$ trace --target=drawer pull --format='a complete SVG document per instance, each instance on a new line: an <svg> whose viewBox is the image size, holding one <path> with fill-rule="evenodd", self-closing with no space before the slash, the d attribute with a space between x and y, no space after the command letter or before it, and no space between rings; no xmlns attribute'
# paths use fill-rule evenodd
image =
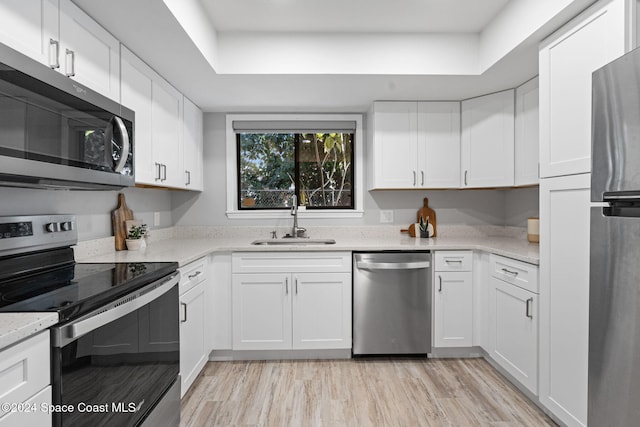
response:
<svg viewBox="0 0 640 427"><path fill-rule="evenodd" d="M530 311L531 311L531 307L533 300L533 298L530 298L526 300L526 317L530 318L532 319L533 317Z"/></svg>
<svg viewBox="0 0 640 427"><path fill-rule="evenodd" d="M505 273L513 275L514 277L518 276L518 272L517 271L513 271L506 268L505 268L500 269Z"/></svg>
<svg viewBox="0 0 640 427"><path fill-rule="evenodd" d="M454 263L461 264L464 262L461 260L451 260L447 259L446 258L445 263L449 264Z"/></svg>
<svg viewBox="0 0 640 427"><path fill-rule="evenodd" d="M442 279L441 275L437 276L439 277L439 287L438 292L442 292Z"/></svg>
<svg viewBox="0 0 640 427"><path fill-rule="evenodd" d="M189 280L190 279L192 279L196 278L202 274L202 272L201 271L197 271L196 273L188 275Z"/></svg>

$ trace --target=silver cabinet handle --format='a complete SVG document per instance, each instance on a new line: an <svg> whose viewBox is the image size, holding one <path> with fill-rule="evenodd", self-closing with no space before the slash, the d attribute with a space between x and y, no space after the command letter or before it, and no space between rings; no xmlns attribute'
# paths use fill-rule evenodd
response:
<svg viewBox="0 0 640 427"><path fill-rule="evenodd" d="M65 73L67 77L71 77L75 76L75 54L73 50L67 49L66 50L66 60L65 64L66 69L66 73Z"/></svg>
<svg viewBox="0 0 640 427"><path fill-rule="evenodd" d="M449 264L453 263L462 264L463 261L461 260L451 260L447 259L446 258L445 263Z"/></svg>
<svg viewBox="0 0 640 427"><path fill-rule="evenodd" d="M417 174L415 170L413 172L413 186L416 186L417 182Z"/></svg>
<svg viewBox="0 0 640 427"><path fill-rule="evenodd" d="M156 173L155 180L157 181L161 180L161 164L156 162L155 161Z"/></svg>
<svg viewBox="0 0 640 427"><path fill-rule="evenodd" d="M513 275L514 277L518 276L518 272L516 271L509 270L506 268L502 268L501 271L503 271L505 273Z"/></svg>
<svg viewBox="0 0 640 427"><path fill-rule="evenodd" d="M59 41L52 39L50 39L49 58L49 63L50 68L55 69L59 68L60 67L59 56L59 47L60 49Z"/></svg>
<svg viewBox="0 0 640 427"><path fill-rule="evenodd" d="M289 292L288 287L288 277L285 277L285 295L288 295Z"/></svg>
<svg viewBox="0 0 640 427"><path fill-rule="evenodd" d="M468 172L469 171L465 170L464 175L464 185L467 186L468 184L467 175L468 177Z"/></svg>
<svg viewBox="0 0 640 427"><path fill-rule="evenodd" d="M183 311L184 317L181 321L181 323L186 323L187 321L187 304L183 302L180 303L183 308Z"/></svg>
<svg viewBox="0 0 640 427"><path fill-rule="evenodd" d="M424 186L425 182L424 179L424 175L425 177L424 171L421 171L421 186Z"/></svg>
<svg viewBox="0 0 640 427"><path fill-rule="evenodd" d="M531 311L531 307L533 302L533 298L530 298L526 300L526 317L531 318L533 318L533 316L530 311Z"/></svg>
<svg viewBox="0 0 640 427"><path fill-rule="evenodd" d="M296 276L294 280L295 282L295 293L297 296L298 292L298 279Z"/></svg>
<svg viewBox="0 0 640 427"><path fill-rule="evenodd" d="M191 175L190 171L186 170L185 171L185 172L187 179L185 183L185 185L190 185L191 183Z"/></svg>
<svg viewBox="0 0 640 427"><path fill-rule="evenodd" d="M439 287L438 291L441 292L442 292L442 279L441 275L437 276L439 277Z"/></svg>
<svg viewBox="0 0 640 427"><path fill-rule="evenodd" d="M165 181L167 176L167 169L166 164L161 164L162 176L161 181Z"/></svg>
<svg viewBox="0 0 640 427"><path fill-rule="evenodd" d="M197 277L203 273L201 271L197 271L196 273L189 275L188 276L189 279L193 279Z"/></svg>

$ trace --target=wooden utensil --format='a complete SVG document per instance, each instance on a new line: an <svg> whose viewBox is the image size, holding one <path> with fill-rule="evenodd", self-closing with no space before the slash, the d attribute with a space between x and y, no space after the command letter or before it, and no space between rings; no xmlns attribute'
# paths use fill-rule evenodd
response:
<svg viewBox="0 0 640 427"><path fill-rule="evenodd" d="M430 224L433 226L433 235L429 237L437 237L437 228L436 215L435 211L428 206L428 198L424 198L423 204L424 203L423 207L418 210L417 214L417 218L416 222L419 223L421 217L425 219L425 221L428 216Z"/></svg>
<svg viewBox="0 0 640 427"><path fill-rule="evenodd" d="M416 237L416 235L415 224L410 224L408 228L406 229L401 229L400 232L403 233L409 233L410 237Z"/></svg>
<svg viewBox="0 0 640 427"><path fill-rule="evenodd" d="M118 193L118 204L116 209L112 211L112 222L115 241L115 247L116 251L127 250L125 241L127 233L126 225L125 221L134 219L133 212L126 204L125 195L122 193Z"/></svg>

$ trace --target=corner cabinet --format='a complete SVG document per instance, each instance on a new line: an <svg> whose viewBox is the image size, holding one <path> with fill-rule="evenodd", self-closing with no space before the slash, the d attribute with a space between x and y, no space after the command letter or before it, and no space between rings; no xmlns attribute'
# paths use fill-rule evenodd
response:
<svg viewBox="0 0 640 427"><path fill-rule="evenodd" d="M539 78L537 77L516 88L515 95L515 147L514 151L515 163L515 173L514 182L515 186L539 185Z"/></svg>
<svg viewBox="0 0 640 427"><path fill-rule="evenodd" d="M532 393L538 395L538 329L539 319L538 268L534 265L492 254L490 258L489 317L489 356Z"/></svg>
<svg viewBox="0 0 640 427"><path fill-rule="evenodd" d="M550 177L591 172L591 115L592 73L625 53L625 40L628 29L625 17L625 0L599 1L541 43L539 54L540 82L540 177Z"/></svg>
<svg viewBox="0 0 640 427"><path fill-rule="evenodd" d="M514 185L514 160L515 94L513 89L462 101L462 129L461 182L463 188L507 187Z"/></svg>
<svg viewBox="0 0 640 427"><path fill-rule="evenodd" d="M32 1L10 0L1 2L0 7L0 42L40 62L44 65L56 70L87 87L108 97L116 102L120 102L120 45L118 40L69 0L48 0Z"/></svg>
<svg viewBox="0 0 640 427"><path fill-rule="evenodd" d="M455 188L459 188L460 128L460 102L375 102L369 113L369 127L368 132L373 152L372 163L371 189Z"/></svg>
<svg viewBox="0 0 640 427"><path fill-rule="evenodd" d="M343 349L350 349L352 344L351 335L351 252L242 252L232 254L232 321L233 350Z"/></svg>
<svg viewBox="0 0 640 427"><path fill-rule="evenodd" d="M207 295L207 258L205 257L180 268L179 298L180 310L180 363L181 385L181 398L185 394L197 377L207 361L209 352L208 346L209 342L205 334Z"/></svg>
<svg viewBox="0 0 640 427"><path fill-rule="evenodd" d="M434 259L435 280L434 285L434 338L433 347L471 347L473 343L473 275L472 271L473 259L473 251L436 251Z"/></svg>

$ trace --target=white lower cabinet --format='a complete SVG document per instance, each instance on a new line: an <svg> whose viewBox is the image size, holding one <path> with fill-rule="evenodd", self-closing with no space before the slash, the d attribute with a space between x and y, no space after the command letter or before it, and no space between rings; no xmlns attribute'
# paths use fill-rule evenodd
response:
<svg viewBox="0 0 640 427"><path fill-rule="evenodd" d="M181 397L185 394L195 380L206 363L209 351L208 346L209 341L205 336L206 312L207 290L206 271L207 267L206 258L202 258L181 268L180 293L179 301L180 307L180 363L181 385Z"/></svg>
<svg viewBox="0 0 640 427"><path fill-rule="evenodd" d="M50 347L49 330L40 332L36 335L0 351L0 402L4 404L0 409L0 427L16 427L29 426L33 427L50 426L52 422L51 414L41 410L41 404L51 405L50 368Z"/></svg>
<svg viewBox="0 0 640 427"><path fill-rule="evenodd" d="M284 253L257 253L233 253L232 258L232 321L233 350L340 349L351 349L351 258L349 252L321 253L288 252Z"/></svg>
<svg viewBox="0 0 640 427"><path fill-rule="evenodd" d="M437 251L435 255L434 308L434 347L469 347L473 345L473 288L472 251Z"/></svg>
<svg viewBox="0 0 640 427"><path fill-rule="evenodd" d="M490 255L490 262L489 335L489 353L492 359L497 363L525 387L536 396L538 392L538 322L539 304L537 272L537 266L495 255Z"/></svg>

